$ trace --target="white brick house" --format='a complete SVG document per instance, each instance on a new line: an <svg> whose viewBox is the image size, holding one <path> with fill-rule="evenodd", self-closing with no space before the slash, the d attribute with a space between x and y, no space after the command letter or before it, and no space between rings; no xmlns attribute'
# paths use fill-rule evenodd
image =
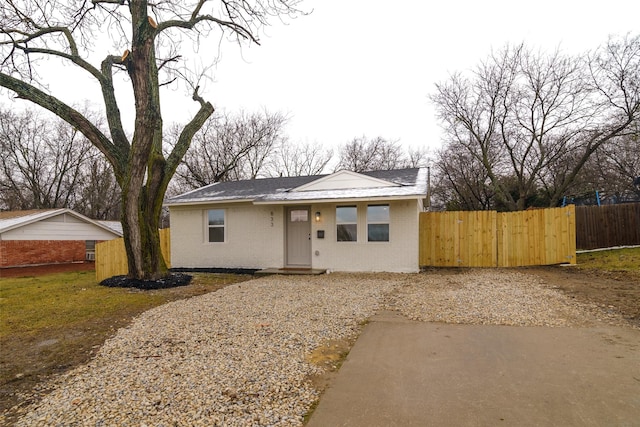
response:
<svg viewBox="0 0 640 427"><path fill-rule="evenodd" d="M342 170L331 175L260 179L212 184L169 199L166 204L169 208L171 221L171 252L172 266L178 268L231 268L262 269L266 268L321 269L336 271L369 271L418 272L418 224L427 190L427 169L412 168L400 170L357 173Z"/></svg>

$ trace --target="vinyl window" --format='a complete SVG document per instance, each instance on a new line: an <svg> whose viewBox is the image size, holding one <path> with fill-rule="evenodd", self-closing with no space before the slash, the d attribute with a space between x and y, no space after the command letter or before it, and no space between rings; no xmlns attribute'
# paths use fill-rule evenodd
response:
<svg viewBox="0 0 640 427"><path fill-rule="evenodd" d="M225 242L225 209L214 209L212 210L208 210L208 220L207 224L208 242Z"/></svg>
<svg viewBox="0 0 640 427"><path fill-rule="evenodd" d="M390 220L389 209L389 205L369 205L367 208L367 233L369 242L389 242L389 224Z"/></svg>
<svg viewBox="0 0 640 427"><path fill-rule="evenodd" d="M336 223L337 241L342 242L357 241L357 208L354 206L343 206L336 208Z"/></svg>

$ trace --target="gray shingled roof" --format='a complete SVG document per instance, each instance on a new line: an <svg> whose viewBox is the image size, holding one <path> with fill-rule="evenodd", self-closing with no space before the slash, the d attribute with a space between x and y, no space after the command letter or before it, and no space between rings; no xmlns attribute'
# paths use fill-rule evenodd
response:
<svg viewBox="0 0 640 427"><path fill-rule="evenodd" d="M232 201L252 201L256 203L272 203L317 200L332 200L393 197L398 198L413 198L426 195L426 170L417 168L395 170L362 172L364 175L398 184L400 186L358 189L311 191L292 192L294 189L327 176L328 175L271 178L215 183L171 198L166 201L166 205L195 204L200 203Z"/></svg>

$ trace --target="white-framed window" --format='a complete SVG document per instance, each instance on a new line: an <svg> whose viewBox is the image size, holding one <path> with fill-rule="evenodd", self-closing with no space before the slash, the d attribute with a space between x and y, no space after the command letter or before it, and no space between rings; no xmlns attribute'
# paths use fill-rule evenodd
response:
<svg viewBox="0 0 640 427"><path fill-rule="evenodd" d="M357 206L338 206L336 209L336 222L337 242L353 242L357 241Z"/></svg>
<svg viewBox="0 0 640 427"><path fill-rule="evenodd" d="M390 220L389 209L389 205L369 205L367 208L367 234L369 242L389 242L389 224Z"/></svg>
<svg viewBox="0 0 640 427"><path fill-rule="evenodd" d="M225 214L226 214L224 209L212 209L207 211L207 241L214 243L221 242L225 242L225 225L226 221Z"/></svg>

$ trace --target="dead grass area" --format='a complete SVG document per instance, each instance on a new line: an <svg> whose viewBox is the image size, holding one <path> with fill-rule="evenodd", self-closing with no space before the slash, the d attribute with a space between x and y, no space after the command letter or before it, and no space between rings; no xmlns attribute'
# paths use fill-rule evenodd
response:
<svg viewBox="0 0 640 427"><path fill-rule="evenodd" d="M307 362L323 368L325 371L323 374L315 376L310 379L316 389L320 391L324 390L329 382L328 380L332 373L337 371L342 365L355 341L355 337L350 339L334 340L328 341L317 348L305 358Z"/></svg>
<svg viewBox="0 0 640 427"><path fill-rule="evenodd" d="M145 291L134 289L110 288L97 285L94 271L82 271L0 279L0 411L5 417L4 422L13 422L18 408L33 402L47 392L41 386L50 378L89 360L106 339L111 336L120 328L128 325L134 317L149 309L168 302L204 294L250 278L246 276L217 274L194 274L190 285L168 289Z"/></svg>
<svg viewBox="0 0 640 427"><path fill-rule="evenodd" d="M578 301L586 303L594 303L605 312L621 314L630 324L640 327L640 248L629 248L612 250L590 252L578 254L577 265L569 266L533 267L522 269L522 271L533 273L544 279L546 283Z"/></svg>

